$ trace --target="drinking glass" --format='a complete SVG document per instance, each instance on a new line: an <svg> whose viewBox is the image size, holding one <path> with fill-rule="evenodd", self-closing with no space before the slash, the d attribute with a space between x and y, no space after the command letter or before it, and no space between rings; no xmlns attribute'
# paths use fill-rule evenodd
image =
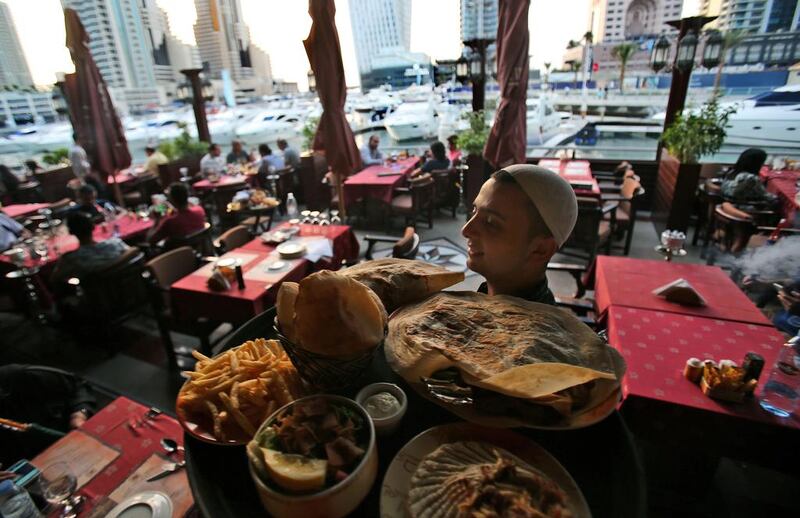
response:
<svg viewBox="0 0 800 518"><path fill-rule="evenodd" d="M301 216L303 217L301 222L304 224L307 224L311 222L311 217L310 219L311 211L307 210L303 210L302 212L301 210Z"/></svg>
<svg viewBox="0 0 800 518"><path fill-rule="evenodd" d="M331 216L331 221L330 219L331 224L337 224L341 223L341 220L339 216L339 210L332 209L330 212Z"/></svg>
<svg viewBox="0 0 800 518"><path fill-rule="evenodd" d="M318 225L320 222L319 218L320 212L318 211L312 211L310 214L311 218L312 218L310 222L312 225Z"/></svg>
<svg viewBox="0 0 800 518"><path fill-rule="evenodd" d="M33 249L40 262L44 262L47 260L49 252L47 241L42 239L35 239L33 245Z"/></svg>
<svg viewBox="0 0 800 518"><path fill-rule="evenodd" d="M329 217L327 213L320 213L319 225L324 226L330 225Z"/></svg>
<svg viewBox="0 0 800 518"><path fill-rule="evenodd" d="M66 462L57 462L48 466L41 472L40 479L40 484L43 491L43 495L47 502L54 506L60 506L65 504L69 498L77 490L77 477L70 469Z"/></svg>

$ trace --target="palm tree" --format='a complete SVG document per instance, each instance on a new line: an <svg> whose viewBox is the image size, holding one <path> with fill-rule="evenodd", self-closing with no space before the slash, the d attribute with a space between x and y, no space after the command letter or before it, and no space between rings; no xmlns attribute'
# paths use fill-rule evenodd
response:
<svg viewBox="0 0 800 518"><path fill-rule="evenodd" d="M633 43L622 43L612 48L612 55L616 57L620 62L620 93L624 93L624 83L626 67L629 60L639 47Z"/></svg>
<svg viewBox="0 0 800 518"><path fill-rule="evenodd" d="M574 40L569 40L569 41L566 48L569 50L577 47L580 45L579 42L578 42Z"/></svg>
<svg viewBox="0 0 800 518"><path fill-rule="evenodd" d="M591 45L593 42L593 34L591 31L587 31L583 36L584 41L587 45Z"/></svg>
<svg viewBox="0 0 800 518"><path fill-rule="evenodd" d="M731 50L742 42L747 37L747 32L743 30L728 30L723 35L723 40L720 52L720 61L717 70L714 83L714 93L716 94L719 88L721 81L722 73L726 60L728 50Z"/></svg>
<svg viewBox="0 0 800 518"><path fill-rule="evenodd" d="M574 74L574 85L573 83L574 88L577 88L578 76L578 71L580 70L582 63L580 60L575 60L570 62L569 61L571 69Z"/></svg>

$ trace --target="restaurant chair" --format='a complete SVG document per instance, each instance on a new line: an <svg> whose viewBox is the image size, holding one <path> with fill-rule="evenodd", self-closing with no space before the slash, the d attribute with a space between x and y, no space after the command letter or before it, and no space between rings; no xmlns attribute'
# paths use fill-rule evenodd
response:
<svg viewBox="0 0 800 518"><path fill-rule="evenodd" d="M395 258L410 259L414 259L417 255L420 243L420 237L415 231L414 227L407 227L402 237L368 235L363 238L368 244L365 254L365 259L372 260L374 246L378 243L392 243L393 245L391 257Z"/></svg>
<svg viewBox="0 0 800 518"><path fill-rule="evenodd" d="M624 244L623 249L625 257L629 254L638 210L646 190L641 186L640 182L632 178L627 178L620 187L619 194L604 194L600 197L604 203L617 203L618 205L615 211L615 224L612 229L613 236L617 236L624 237ZM603 219L610 220L610 214L606 214Z"/></svg>
<svg viewBox="0 0 800 518"><path fill-rule="evenodd" d="M714 209L713 222L713 229L706 254L707 265L715 264L720 253L736 257L746 248L751 236L757 231L757 227L751 215L737 208L729 202L723 202Z"/></svg>
<svg viewBox="0 0 800 518"><path fill-rule="evenodd" d="M583 322L593 329L597 329L597 323L594 311L595 307L594 300L585 297L587 291L584 282L584 277L586 273L586 267L582 265L565 263L556 263L552 262L547 264L547 272L564 272L572 276L575 282L576 288L575 292L569 295L554 293L556 305L570 310Z"/></svg>
<svg viewBox="0 0 800 518"><path fill-rule="evenodd" d="M34 173L35 180L40 184L43 200L46 202L53 202L65 198L70 198L73 193L67 184L72 180L76 178L70 165L55 169Z"/></svg>
<svg viewBox="0 0 800 518"><path fill-rule="evenodd" d="M692 240L692 245L696 246L702 235L702 246L707 246L713 228L714 212L717 206L724 201L721 193L720 184L712 179L704 181L698 188L697 192L698 208L696 218L695 231Z"/></svg>
<svg viewBox="0 0 800 518"><path fill-rule="evenodd" d="M443 208L449 208L454 219L456 216L456 211L460 202L460 192L458 184L459 182L458 172L454 169L445 169L441 170L434 170L430 173L433 177L435 186L436 206L437 209Z"/></svg>
<svg viewBox="0 0 800 518"><path fill-rule="evenodd" d="M19 184L16 190L11 193L11 198L15 204L40 203L44 201L41 186L38 181L27 181Z"/></svg>
<svg viewBox="0 0 800 518"><path fill-rule="evenodd" d="M560 251L562 254L586 259L590 264L594 259L600 248L604 247L605 254L610 254L612 241L612 230L616 224L616 211L618 207L618 202L611 202L601 205L601 200L593 197L582 197L577 197L578 207L577 221L571 234Z"/></svg>
<svg viewBox="0 0 800 518"><path fill-rule="evenodd" d="M252 236L247 226L242 225L238 225L223 233L214 243L214 246L218 253L220 255L240 247L252 240Z"/></svg>
<svg viewBox="0 0 800 518"><path fill-rule="evenodd" d="M393 191L395 195L392 200L390 206L391 215L399 215L405 218L406 226L410 226L414 224L422 217L427 221L429 228L433 228L433 212L435 204L435 186L433 177L429 174L424 174L416 178L409 180L409 187L397 188ZM389 218L389 225L391 222L391 218Z"/></svg>
<svg viewBox="0 0 800 518"><path fill-rule="evenodd" d="M288 167L274 171L274 174L279 178L275 181L276 187L276 191L273 195L281 202L278 208L281 214L286 214L286 202L289 192L293 193L296 191L297 183L296 179L297 175L295 169L291 167Z"/></svg>
<svg viewBox="0 0 800 518"><path fill-rule="evenodd" d="M200 263L191 247L184 246L162 254L148 262L142 275L147 286L148 296L157 322L161 338L170 368L178 369L177 355L191 357L191 349L176 349L170 335L171 331L199 338L201 351L205 354L211 355L212 344L209 337L222 324L203 318L184 320L177 319L172 311L170 296L170 288L172 284L195 271Z"/></svg>
<svg viewBox="0 0 800 518"><path fill-rule="evenodd" d="M230 227L236 224L236 214L228 211L228 204L232 201L235 194L240 191L247 189L247 185L231 185L221 186L214 189L208 198L210 198L211 204L209 215L213 212L217 214L220 226L224 228Z"/></svg>
<svg viewBox="0 0 800 518"><path fill-rule="evenodd" d="M213 255L213 246L211 240L211 231L212 227L210 223L206 222L203 228L187 236L178 238L169 238L164 241L162 251L166 252L180 247L187 246L194 250L198 257L208 256Z"/></svg>
<svg viewBox="0 0 800 518"><path fill-rule="evenodd" d="M141 275L144 268L145 254L137 247L130 248L111 264L103 269L86 275L81 278L71 278L66 283L74 289L75 297L66 297L59 301L59 308L64 317L63 321L86 337L98 341L111 341L115 337L111 330L140 311L147 300L145 287Z"/></svg>

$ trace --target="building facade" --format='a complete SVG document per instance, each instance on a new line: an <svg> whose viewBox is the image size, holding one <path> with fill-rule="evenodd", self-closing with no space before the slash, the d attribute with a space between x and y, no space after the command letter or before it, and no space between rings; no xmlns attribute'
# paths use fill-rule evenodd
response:
<svg viewBox="0 0 800 518"><path fill-rule="evenodd" d="M800 2L796 0L704 0L701 6L702 14L719 16L713 25L720 30L741 30L753 33L769 33L794 31L798 30L798 22L800 18Z"/></svg>
<svg viewBox="0 0 800 518"><path fill-rule="evenodd" d="M617 42L625 40L639 40L646 39L662 34L674 32L675 30L664 24L669 21L680 19L683 7L683 0L590 0L592 15L591 29L595 42Z"/></svg>
<svg viewBox="0 0 800 518"><path fill-rule="evenodd" d="M461 0L460 13L460 26L461 40L466 41L478 39L496 39L498 23L498 9L499 0Z"/></svg>
<svg viewBox="0 0 800 518"><path fill-rule="evenodd" d="M0 1L0 88L13 87L29 87L33 85L32 77L18 38L17 31L9 8L4 2Z"/></svg>
<svg viewBox="0 0 800 518"><path fill-rule="evenodd" d="M351 24L359 72L362 80L362 89L366 79L368 83L370 74L376 66L376 58L387 53L400 53L409 52L411 35L411 0L349 0Z"/></svg>
<svg viewBox="0 0 800 518"><path fill-rule="evenodd" d="M57 119L57 114L53 100L53 92L42 92L36 91L30 92L14 91L12 92L0 92L0 128L13 128L21 125L52 122Z"/></svg>

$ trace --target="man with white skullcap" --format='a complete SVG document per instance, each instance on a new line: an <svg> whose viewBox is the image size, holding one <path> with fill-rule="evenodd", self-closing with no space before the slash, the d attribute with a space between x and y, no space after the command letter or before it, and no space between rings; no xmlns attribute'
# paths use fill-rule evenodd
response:
<svg viewBox="0 0 800 518"><path fill-rule="evenodd" d="M521 164L506 167L498 171L484 184L475 200L472 217L462 229L462 235L468 240L468 267L486 278L486 282L477 290L493 295L512 295L536 302L554 304L554 298L547 285L546 270L548 262L569 237L577 219L577 201L571 185L557 174L539 166Z"/></svg>

